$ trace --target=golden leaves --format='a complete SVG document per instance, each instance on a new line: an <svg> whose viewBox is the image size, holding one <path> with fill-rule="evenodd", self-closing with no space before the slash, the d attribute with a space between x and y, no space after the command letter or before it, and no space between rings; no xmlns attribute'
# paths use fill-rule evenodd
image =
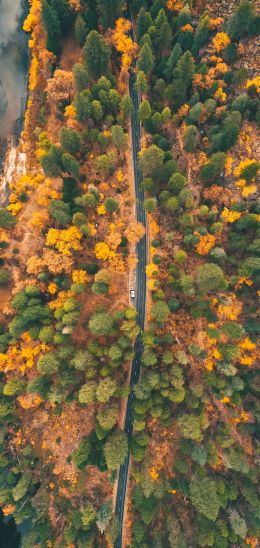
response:
<svg viewBox="0 0 260 548"><path fill-rule="evenodd" d="M66 256L72 256L72 251L79 251L83 248L80 242L82 237L82 233L78 227L72 225L67 229L60 230L53 228L49 229L46 239L46 245L55 247L59 251Z"/></svg>
<svg viewBox="0 0 260 548"><path fill-rule="evenodd" d="M240 212L232 211L225 207L221 214L222 219L226 221L225 222L229 223L233 223L239 219L240 219L241 215L241 213Z"/></svg>
<svg viewBox="0 0 260 548"><path fill-rule="evenodd" d="M224 49L230 44L231 40L229 36L224 32L218 32L212 40L212 45L214 50L218 52L222 51Z"/></svg>
<svg viewBox="0 0 260 548"><path fill-rule="evenodd" d="M196 246L196 251L201 255L207 255L212 248L214 247L216 239L214 235L209 234L205 234L207 235L200 236L200 240Z"/></svg>
<svg viewBox="0 0 260 548"><path fill-rule="evenodd" d="M116 254L115 253L114 251L109 248L108 244L107 244L104 242L98 242L95 247L95 255L97 259L106 260L110 260L114 258Z"/></svg>

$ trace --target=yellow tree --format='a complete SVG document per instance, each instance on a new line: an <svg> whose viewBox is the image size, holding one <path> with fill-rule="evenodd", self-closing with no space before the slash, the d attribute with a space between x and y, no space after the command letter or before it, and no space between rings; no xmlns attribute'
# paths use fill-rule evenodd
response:
<svg viewBox="0 0 260 548"><path fill-rule="evenodd" d="M130 68L134 59L137 58L138 52L138 47L129 34L131 27L131 23L128 19L120 18L116 22L115 29L112 36L112 41L117 51L122 54L121 63L120 85L121 89L126 87L127 82Z"/></svg>

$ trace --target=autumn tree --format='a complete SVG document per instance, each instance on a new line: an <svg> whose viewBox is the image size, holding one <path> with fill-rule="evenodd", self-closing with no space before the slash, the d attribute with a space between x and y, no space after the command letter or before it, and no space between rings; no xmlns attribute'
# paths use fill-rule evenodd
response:
<svg viewBox="0 0 260 548"><path fill-rule="evenodd" d="M73 90L73 76L71 72L62 70L57 68L52 78L49 79L47 83L47 92L48 98L51 104L57 104L62 101L70 102L72 96Z"/></svg>
<svg viewBox="0 0 260 548"><path fill-rule="evenodd" d="M144 235L145 233L145 228L143 224L138 222L131 222L125 230L124 233L128 240L131 244L137 244Z"/></svg>

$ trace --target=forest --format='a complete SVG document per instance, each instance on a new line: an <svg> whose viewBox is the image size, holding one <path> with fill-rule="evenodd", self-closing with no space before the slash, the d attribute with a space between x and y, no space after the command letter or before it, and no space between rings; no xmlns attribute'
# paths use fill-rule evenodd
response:
<svg viewBox="0 0 260 548"><path fill-rule="evenodd" d="M260 25L258 1L148 0L29 0L29 9L22 26L28 37L29 57L28 94L22 133L16 150L12 177L7 169L8 203L0 208L0 504L3 521L12 523L22 540L9 548L169 548L258 548L260 535L259 464L259 346L260 217L259 194L260 78L257 65ZM146 268L137 270L142 258Z"/></svg>

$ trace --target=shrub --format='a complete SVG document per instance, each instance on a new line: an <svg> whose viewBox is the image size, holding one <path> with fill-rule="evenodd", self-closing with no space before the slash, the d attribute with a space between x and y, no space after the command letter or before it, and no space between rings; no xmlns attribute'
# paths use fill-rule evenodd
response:
<svg viewBox="0 0 260 548"><path fill-rule="evenodd" d="M0 208L0 227L3 228L7 228L7 229L11 228L15 225L16 221L16 220L12 214L6 209L4 208Z"/></svg>
<svg viewBox="0 0 260 548"><path fill-rule="evenodd" d="M226 335L233 341L238 341L242 339L245 335L245 331L243 327L239 324L238 323L233 321L230 321L225 323L222 327L223 330Z"/></svg>
<svg viewBox="0 0 260 548"><path fill-rule="evenodd" d="M6 269L1 269L0 267L0 287L3 286L7 286L10 281L10 272Z"/></svg>

